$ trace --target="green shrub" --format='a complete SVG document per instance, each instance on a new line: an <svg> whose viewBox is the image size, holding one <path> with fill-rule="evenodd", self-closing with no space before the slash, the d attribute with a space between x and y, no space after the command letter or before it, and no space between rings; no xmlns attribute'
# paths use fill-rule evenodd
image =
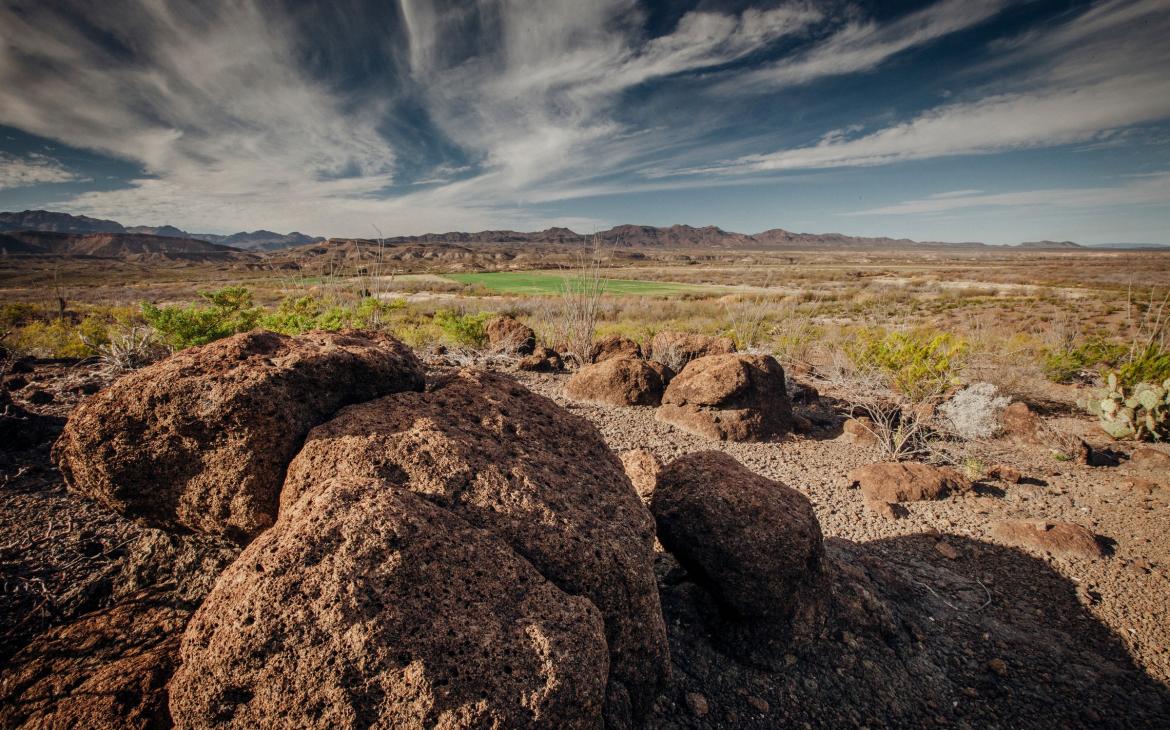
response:
<svg viewBox="0 0 1170 730"><path fill-rule="evenodd" d="M1134 387L1140 383L1160 383L1170 378L1170 352L1161 349L1156 345L1151 344L1143 351L1137 354L1125 362L1117 371L1118 382L1125 387Z"/></svg>
<svg viewBox="0 0 1170 730"><path fill-rule="evenodd" d="M876 370L888 377L891 387L914 400L920 400L940 393L957 382L956 376L967 358L969 347L965 340L948 333L926 330L887 332L879 330L860 330L845 347L845 353L856 367L863 370Z"/></svg>
<svg viewBox="0 0 1170 730"><path fill-rule="evenodd" d="M446 338L453 344L477 348L483 347L487 344L486 323L497 315L491 312L481 312L474 314L460 314L453 310L445 309L435 312L433 320L443 333Z"/></svg>
<svg viewBox="0 0 1170 730"><path fill-rule="evenodd" d="M361 329L376 328L381 325L384 316L405 306L404 302L397 300L387 303L371 297L366 297L354 303L338 303L330 304L319 298L311 296L285 298L275 310L259 318L259 326L284 334L297 334L314 330L336 331L342 329Z"/></svg>
<svg viewBox="0 0 1170 730"><path fill-rule="evenodd" d="M96 315L89 315L76 322L55 317L49 320L34 320L12 330L4 345L19 355L27 355L43 358L85 358L95 355L95 347L108 343L109 320Z"/></svg>
<svg viewBox="0 0 1170 730"><path fill-rule="evenodd" d="M1041 365L1045 376L1053 382L1066 383L1075 381L1083 371L1115 367L1124 360L1129 351L1126 346L1109 342L1101 337L1091 337L1077 346L1055 351L1048 351L1044 356Z"/></svg>
<svg viewBox="0 0 1170 730"><path fill-rule="evenodd" d="M147 323L156 330L166 343L178 349L204 344L256 327L263 311L254 305L251 293L246 287L228 287L212 292L201 292L200 296L206 304L201 305L158 307L149 303L142 303L142 314Z"/></svg>

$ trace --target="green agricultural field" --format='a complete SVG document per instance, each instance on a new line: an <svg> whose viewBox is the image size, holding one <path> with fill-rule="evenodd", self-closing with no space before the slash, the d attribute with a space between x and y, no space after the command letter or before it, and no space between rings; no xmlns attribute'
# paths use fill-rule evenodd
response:
<svg viewBox="0 0 1170 730"><path fill-rule="evenodd" d="M444 274L447 279L470 285L479 285L494 293L539 295L560 294L567 282L571 285L575 283L570 272L554 271L524 271L513 272L456 273ZM697 284L625 279L607 279L604 284L604 293L614 295L669 296L685 293L700 293L719 294L729 290L725 287Z"/></svg>

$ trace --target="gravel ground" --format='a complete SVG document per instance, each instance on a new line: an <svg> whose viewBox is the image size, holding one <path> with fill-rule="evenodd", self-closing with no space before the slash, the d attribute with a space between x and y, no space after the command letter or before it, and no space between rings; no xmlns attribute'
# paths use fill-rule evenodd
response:
<svg viewBox="0 0 1170 730"><path fill-rule="evenodd" d="M866 509L858 490L846 488L843 477L854 467L881 460L877 450L838 440L839 427L769 443L728 443L707 441L655 420L653 407L615 407L570 401L560 394L566 375L518 373L523 383L595 423L614 450L646 448L666 462L688 452L713 448L727 452L754 471L799 489L813 501L825 535L880 548L901 538L949 543L957 549L958 559L938 558L959 573L967 569L996 592L1001 577L982 569L968 554L984 545L997 545L990 526L999 519L1042 519L1075 522L1093 530L1109 548L1107 558L1089 559L1035 555L1064 581L1088 613L1121 642L1138 667L1162 685L1170 681L1170 497L1170 475L1139 475L1162 483L1149 494L1127 484L1137 474L1128 467L1092 467L1057 459L1049 449L1016 445L1005 439L961 446L962 454L988 465L1002 463L1017 467L1026 478L1016 485L983 479L967 494L937 501L907 504L908 516L897 520L882 519ZM1046 419L1053 430L1092 438L1091 421L1067 417ZM824 411L810 414L827 420Z"/></svg>

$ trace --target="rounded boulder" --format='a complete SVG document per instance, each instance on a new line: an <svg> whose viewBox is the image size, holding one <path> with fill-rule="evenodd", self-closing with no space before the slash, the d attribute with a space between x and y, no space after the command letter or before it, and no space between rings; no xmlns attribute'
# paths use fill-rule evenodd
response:
<svg viewBox="0 0 1170 730"><path fill-rule="evenodd" d="M235 727L363 728L370 727L598 727L603 705L607 658L601 615L588 600L563 593L499 539L413 493L376 480L338 479L320 482L283 513L275 526L251 543L221 577L188 626L181 645L182 662L170 685L170 709L176 728Z"/></svg>
<svg viewBox="0 0 1170 730"><path fill-rule="evenodd" d="M324 478L334 476L383 479L415 493L496 536L529 561L543 577L568 594L587 598L602 611L610 656L609 703L630 705L638 715L648 708L669 671L669 658L653 566L653 521L615 456L594 426L502 374L465 369L439 377L424 393L401 393L344 409L335 419L314 429L290 467L282 496L282 511Z"/></svg>
<svg viewBox="0 0 1170 730"><path fill-rule="evenodd" d="M786 392L784 370L773 357L766 355L727 354L702 357L692 361L671 380L664 393L657 418L694 434L716 440L745 441L762 441L791 430L793 422L792 406Z"/></svg>
<svg viewBox="0 0 1170 730"><path fill-rule="evenodd" d="M645 405L659 405L666 386L661 372L646 361L639 358L627 357L615 357L584 367L572 376L565 385L565 395L575 400L595 402L618 406Z"/></svg>
<svg viewBox="0 0 1170 730"><path fill-rule="evenodd" d="M126 516L144 518L152 524L223 535L243 544L274 523L285 470L311 428L332 416L342 406L405 390L422 390L424 380L423 365L405 345L386 335L360 332L319 332L290 337L257 329L176 353L169 358L125 376L75 408L54 448L54 456L68 487Z"/></svg>
<svg viewBox="0 0 1170 730"><path fill-rule="evenodd" d="M754 473L723 452L707 451L688 454L666 465L659 474L651 502L661 544L720 605L725 633L747 655L755 654L752 643L782 644L814 634L826 611L826 603L823 536L810 500L797 490Z"/></svg>

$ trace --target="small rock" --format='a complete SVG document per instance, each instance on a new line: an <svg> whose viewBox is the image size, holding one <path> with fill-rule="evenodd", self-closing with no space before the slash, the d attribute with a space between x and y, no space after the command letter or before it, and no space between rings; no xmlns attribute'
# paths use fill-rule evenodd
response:
<svg viewBox="0 0 1170 730"><path fill-rule="evenodd" d="M951 560L956 560L959 556L958 551L951 545L949 543L940 541L935 546L936 551L945 557Z"/></svg>
<svg viewBox="0 0 1170 730"><path fill-rule="evenodd" d="M534 330L511 317L505 316L500 316L486 323L485 330L490 348L495 352L503 354L531 355L534 351L536 343Z"/></svg>
<svg viewBox="0 0 1170 730"><path fill-rule="evenodd" d="M1037 520L1005 520L992 525L992 535L1012 545L1039 550L1053 554L1070 555L1085 557L1102 557L1103 551L1093 532L1082 526L1074 523Z"/></svg>
<svg viewBox="0 0 1170 730"><path fill-rule="evenodd" d="M874 429L874 422L869 418L865 416L846 420L842 426L842 441L859 445L875 445L878 441Z"/></svg>
<svg viewBox="0 0 1170 730"><path fill-rule="evenodd" d="M620 453L620 457L625 471L643 502L649 503L657 483L658 476L663 467L661 461L651 452L645 449L634 449Z"/></svg>
<svg viewBox="0 0 1170 730"><path fill-rule="evenodd" d="M994 658L988 662L988 667L991 671L1000 676L1003 677L1007 676L1008 668L1005 662L999 658Z"/></svg>
<svg viewBox="0 0 1170 730"><path fill-rule="evenodd" d="M918 501L938 499L951 492L964 492L970 488L970 481L950 467L939 467L913 462L885 462L863 466L851 471L847 478L848 484L859 486L866 498L891 502Z"/></svg>
<svg viewBox="0 0 1170 730"><path fill-rule="evenodd" d="M769 712L770 707L768 702L762 698L750 694L746 699L751 706L758 711L765 714Z"/></svg>
<svg viewBox="0 0 1170 730"><path fill-rule="evenodd" d="M1170 455L1151 447L1141 447L1134 451L1130 458L1130 465L1140 469L1155 472L1159 472L1164 474L1170 471Z"/></svg>
<svg viewBox="0 0 1170 730"><path fill-rule="evenodd" d="M1043 442L1044 423L1025 403L1016 402L1009 405L1003 412L1001 419L1002 426L1004 433L1014 441L1026 444L1037 445Z"/></svg>
<svg viewBox="0 0 1170 730"><path fill-rule="evenodd" d="M902 505L882 500L870 499L866 499L864 503L867 509L883 519L892 520L900 519L908 515L908 510Z"/></svg>
<svg viewBox="0 0 1170 730"><path fill-rule="evenodd" d="M701 718L706 716L709 712L709 704L707 699L702 693L694 692L688 692L685 697L686 705L694 715Z"/></svg>
<svg viewBox="0 0 1170 730"><path fill-rule="evenodd" d="M1020 470L1012 466L1005 464L996 464L991 467L988 472L988 476L995 479L1012 484L1016 484L1020 482L1022 478L1022 474Z"/></svg>

